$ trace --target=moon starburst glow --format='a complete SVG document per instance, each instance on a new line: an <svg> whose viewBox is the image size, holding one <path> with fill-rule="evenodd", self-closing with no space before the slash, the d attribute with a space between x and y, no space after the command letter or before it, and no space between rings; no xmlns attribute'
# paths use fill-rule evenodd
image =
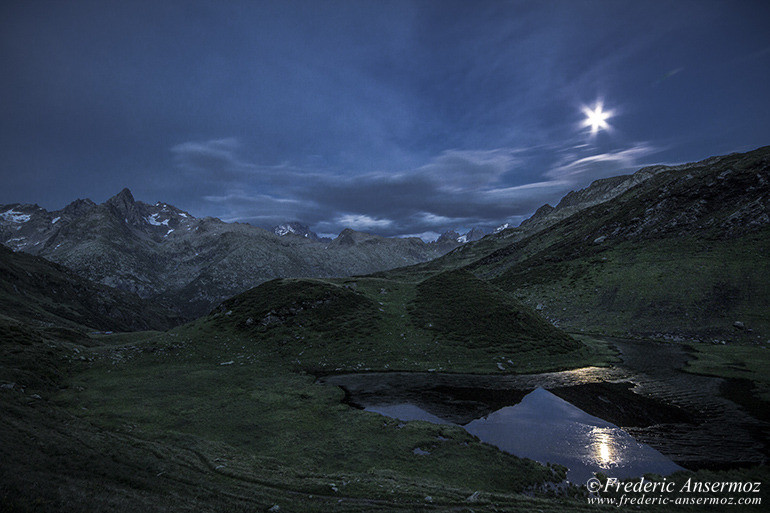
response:
<svg viewBox="0 0 770 513"><path fill-rule="evenodd" d="M602 103L597 103L594 109L590 109L589 107L583 107L583 111L586 116L584 123L584 127L590 127L592 136L593 135L597 134L599 130L609 130L609 125L606 120L612 115L612 111L604 111Z"/></svg>

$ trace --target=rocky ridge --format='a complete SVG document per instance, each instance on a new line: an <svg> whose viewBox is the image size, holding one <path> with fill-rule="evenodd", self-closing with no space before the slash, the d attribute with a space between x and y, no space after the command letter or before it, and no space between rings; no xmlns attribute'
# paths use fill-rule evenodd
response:
<svg viewBox="0 0 770 513"><path fill-rule="evenodd" d="M489 233L489 232L479 227L475 227L462 235L454 230L449 230L443 233L438 237L437 242L442 243L447 243L445 242L463 244L476 241L481 239Z"/></svg>
<svg viewBox="0 0 770 513"><path fill-rule="evenodd" d="M77 200L61 210L50 212L36 205L13 204L0 206L0 240L10 249L40 256L73 269L76 273L99 283L135 293L145 298L160 297L175 302L190 318L205 313L216 303L270 279L282 277L326 277L362 274L427 261L457 247L458 242L448 241L426 243L417 238L385 238L346 229L334 240L320 238L300 223L289 223L276 228L273 232L244 223L227 223L215 218L198 218L169 204L158 202L152 205L136 200L128 189L124 190L100 205L88 200Z"/></svg>

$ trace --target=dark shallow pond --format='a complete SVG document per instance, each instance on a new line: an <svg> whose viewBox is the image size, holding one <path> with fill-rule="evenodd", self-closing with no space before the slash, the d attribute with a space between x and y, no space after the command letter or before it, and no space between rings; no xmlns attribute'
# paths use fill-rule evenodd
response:
<svg viewBox="0 0 770 513"><path fill-rule="evenodd" d="M347 404L405 421L417 420L461 426L481 440L513 454L543 462L558 463L569 467L568 480L581 484L596 471L617 477L632 477L651 472L666 475L682 468L720 468L759 463L765 460L763 444L752 435L757 432L757 422L733 403L720 396L721 379L685 374L678 370L688 358L682 347L672 345L617 341L624 363L612 368L591 367L569 371L528 375L474 375L427 373L374 373L325 376L319 382L344 388Z"/></svg>
<svg viewBox="0 0 770 513"><path fill-rule="evenodd" d="M561 464L569 468L568 479L573 482L582 484L596 472L619 478L634 477L649 473L667 475L682 468L648 445L638 442L630 435L615 425L588 414L543 388L538 388L523 396L517 404L503 407L465 423L462 427L481 440L517 456L530 458L543 463L551 462ZM439 424L456 424L451 420L441 417L409 402L384 403L377 400L378 404L363 404L363 409L405 421L421 420Z"/></svg>

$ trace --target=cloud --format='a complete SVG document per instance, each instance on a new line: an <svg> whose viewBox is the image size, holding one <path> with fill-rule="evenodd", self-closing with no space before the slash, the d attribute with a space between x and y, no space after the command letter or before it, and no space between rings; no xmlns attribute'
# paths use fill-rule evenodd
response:
<svg viewBox="0 0 770 513"><path fill-rule="evenodd" d="M288 186L302 179L311 178L312 172L283 163L275 165L266 165L249 162L240 156L242 146L239 140L233 137L203 141L192 141L179 144L171 148L176 166L192 179L207 182L216 187L224 183L246 183L250 180L255 180L265 184Z"/></svg>
<svg viewBox="0 0 770 513"><path fill-rule="evenodd" d="M389 236L415 235L429 237L449 229L469 229L474 226L494 227L504 222L518 223L543 204L557 202L567 191L588 185L594 179L626 172L655 150L647 144L637 144L627 148L598 153L595 147L568 141L561 146L552 144L553 161L540 172L533 172L536 163L529 148L503 148L479 150L445 150L417 167L391 172L354 173L349 171L306 169L286 163L270 166L251 163L239 155L240 145L236 139L219 139L210 141L184 143L173 148L179 168L209 178L209 192L201 197L218 217L269 227L290 220L302 221L321 233L338 233L346 227Z"/></svg>
<svg viewBox="0 0 770 513"><path fill-rule="evenodd" d="M174 154L175 162L181 169L193 173L213 173L221 176L228 175L246 166L236 159L236 152L240 146L237 140L233 138L228 138L201 142L186 142L172 147L170 151Z"/></svg>
<svg viewBox="0 0 770 513"><path fill-rule="evenodd" d="M604 177L621 174L640 164L639 160L658 151L649 145L641 143L625 149L590 155L583 157L577 157L573 154L569 155L563 162L546 172L544 175L554 180L562 180L572 183L583 181L587 178L593 180Z"/></svg>
<svg viewBox="0 0 770 513"><path fill-rule="evenodd" d="M335 221L340 225L352 228L356 230L377 230L387 228L393 224L393 221L388 219L376 219L367 215L355 214L345 214L338 217Z"/></svg>
<svg viewBox="0 0 770 513"><path fill-rule="evenodd" d="M449 150L445 151L428 164L416 171L434 181L445 191L463 191L488 186L498 182L504 174L512 170L522 162L516 158L517 150L509 149L484 150L486 151L474 150L469 151Z"/></svg>

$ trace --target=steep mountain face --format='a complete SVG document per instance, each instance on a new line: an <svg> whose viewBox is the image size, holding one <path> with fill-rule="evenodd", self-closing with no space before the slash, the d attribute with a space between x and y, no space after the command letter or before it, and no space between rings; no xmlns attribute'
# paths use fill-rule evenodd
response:
<svg viewBox="0 0 770 513"><path fill-rule="evenodd" d="M608 201L622 194L626 191L661 173L668 173L717 165L722 160L730 156L719 156L709 158L699 162L673 166L665 166L661 165L645 167L630 175L623 175L594 181L587 187L578 191L572 191L562 198L555 208L547 204L541 207L529 218L521 223L520 227L530 233L542 230L582 210Z"/></svg>
<svg viewBox="0 0 770 513"><path fill-rule="evenodd" d="M748 156L767 153L767 148L761 148L751 153L711 157L702 161L673 166L652 166L643 168L633 174L597 180L584 189L568 193L556 207L547 204L540 207L531 217L515 227L506 223L495 229L493 233L474 243L461 245L445 255L434 260L414 266L407 271L413 273L433 273L468 265L499 250L503 254L517 252L512 246L564 220L572 217L592 207L607 203L633 188L660 174L683 173L686 177L691 169L709 170L722 168L722 161L729 162L744 155ZM576 223L582 218L578 215L571 221ZM743 200L738 196L737 201Z"/></svg>
<svg viewBox="0 0 770 513"><path fill-rule="evenodd" d="M451 230L445 232L438 237L437 242L444 243L454 242L459 244L463 244L479 240L489 233L483 229L478 227L474 227L466 233L461 236L457 231Z"/></svg>
<svg viewBox="0 0 770 513"><path fill-rule="evenodd" d="M700 162L671 166L651 166L643 168L632 174L596 180L586 188L568 193L555 207L547 204L543 205L529 218L516 227L506 223L496 228L491 236L476 244L466 244L457 248L450 254L436 262L427 263L423 268L430 269L455 268L480 258L493 251L524 239L588 208L607 202L660 173L672 171L682 171L697 167L706 167L716 165L728 156L715 156ZM479 240L483 237L466 238L468 242Z"/></svg>
<svg viewBox="0 0 770 513"><path fill-rule="evenodd" d="M49 325L106 330L127 331L154 329L163 330L180 323L182 319L164 304L144 300L135 295L92 282L79 276L69 269L41 258L21 252L14 252L0 245L0 309L3 315L38 326Z"/></svg>
<svg viewBox="0 0 770 513"><path fill-rule="evenodd" d="M473 227L469 232L465 234L466 242L471 242L479 240L487 235L487 231L478 227Z"/></svg>
<svg viewBox="0 0 770 513"><path fill-rule="evenodd" d="M162 297L174 302L189 316L196 316L208 311L213 304L267 280L279 277L325 277L361 274L427 261L457 247L457 242L427 244L419 239L391 239L345 230L335 240L320 239L306 227L294 222L277 227L275 233L246 224L223 222L215 218L200 219L170 205L159 202L151 205L135 200L127 188L99 206L89 200L78 200L59 211L49 212L36 205L0 205L0 239L11 249L41 256L66 266L89 279L146 297Z"/></svg>
<svg viewBox="0 0 770 513"><path fill-rule="evenodd" d="M474 273L513 293L561 326L613 334L704 338L714 340L737 338L766 340L770 332L770 263L766 257L770 250L770 147L743 154L730 155L683 166L647 168L632 176L600 181L582 192L569 195L554 209L544 208L538 218L516 230L506 230L472 247L459 249L443 259L446 265L459 262Z"/></svg>

